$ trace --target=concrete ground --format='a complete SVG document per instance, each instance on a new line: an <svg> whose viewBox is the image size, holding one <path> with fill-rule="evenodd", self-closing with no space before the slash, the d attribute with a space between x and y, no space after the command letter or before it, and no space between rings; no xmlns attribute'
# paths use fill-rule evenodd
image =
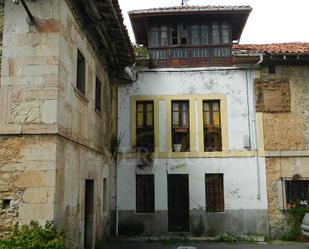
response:
<svg viewBox="0 0 309 249"><path fill-rule="evenodd" d="M198 243L194 243L182 244L184 243L167 244L155 242L113 242L108 244L103 248L110 249L176 249L180 246L192 246L197 248L195 249L309 249L309 243L285 243L263 244L240 244L234 243L236 244L216 243L203 243L205 242Z"/></svg>

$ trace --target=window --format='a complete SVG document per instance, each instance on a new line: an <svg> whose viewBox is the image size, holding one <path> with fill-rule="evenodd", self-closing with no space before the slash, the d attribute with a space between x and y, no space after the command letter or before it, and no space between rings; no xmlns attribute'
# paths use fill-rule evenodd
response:
<svg viewBox="0 0 309 249"><path fill-rule="evenodd" d="M177 25L173 25L172 28L172 33L171 31L172 35L172 45L177 45L178 43L178 27Z"/></svg>
<svg viewBox="0 0 309 249"><path fill-rule="evenodd" d="M187 27L186 25L180 25L180 44L185 45L187 44L188 38L187 40L188 36L188 32Z"/></svg>
<svg viewBox="0 0 309 249"><path fill-rule="evenodd" d="M154 191L154 175L136 175L136 212L139 213L154 213L155 209L154 204L154 200L155 196Z"/></svg>
<svg viewBox="0 0 309 249"><path fill-rule="evenodd" d="M159 28L157 27L152 27L150 31L150 46L153 47L158 47L159 43L158 45L159 37Z"/></svg>
<svg viewBox="0 0 309 249"><path fill-rule="evenodd" d="M11 205L11 199L3 199L2 204L2 209L10 209Z"/></svg>
<svg viewBox="0 0 309 249"><path fill-rule="evenodd" d="M99 80L97 76L96 78L95 97L95 106L96 110L101 111L102 109L102 105L101 107L102 99L101 101L102 95L102 84L100 80Z"/></svg>
<svg viewBox="0 0 309 249"><path fill-rule="evenodd" d="M173 151L176 152L185 152L190 150L190 146L189 125L189 101L172 101L172 137Z"/></svg>
<svg viewBox="0 0 309 249"><path fill-rule="evenodd" d="M195 25L191 26L191 43L193 46L197 46L200 45L199 27L199 25Z"/></svg>
<svg viewBox="0 0 309 249"><path fill-rule="evenodd" d="M309 198L308 194L309 180L300 178L298 179L291 179L285 180L286 199L288 208L303 207L308 207L308 198Z"/></svg>
<svg viewBox="0 0 309 249"><path fill-rule="evenodd" d="M223 174L206 174L205 178L206 194L206 211L209 212L224 212L224 187Z"/></svg>
<svg viewBox="0 0 309 249"><path fill-rule="evenodd" d="M222 43L226 44L230 43L229 27L229 26L227 22L223 22L222 25Z"/></svg>
<svg viewBox="0 0 309 249"><path fill-rule="evenodd" d="M136 103L136 146L137 150L142 151L149 151L153 152L154 150L154 108L153 101L140 101Z"/></svg>
<svg viewBox="0 0 309 249"><path fill-rule="evenodd" d="M162 47L167 46L168 46L168 31L167 26L161 26L161 45Z"/></svg>
<svg viewBox="0 0 309 249"><path fill-rule="evenodd" d="M214 22L213 24L212 22L212 43L215 44L219 44L220 42L219 26L218 22Z"/></svg>
<svg viewBox="0 0 309 249"><path fill-rule="evenodd" d="M103 178L103 212L106 213L108 208L108 191L107 182L107 178Z"/></svg>
<svg viewBox="0 0 309 249"><path fill-rule="evenodd" d="M157 50L153 51L150 51L150 58L154 60L162 60L166 59L166 55L165 50Z"/></svg>
<svg viewBox="0 0 309 249"><path fill-rule="evenodd" d="M222 151L221 130L220 109L220 101L214 100L210 100L212 101L204 101L203 104L203 116L204 138L204 150L207 151Z"/></svg>
<svg viewBox="0 0 309 249"><path fill-rule="evenodd" d="M209 43L208 36L208 25L194 25L192 26L191 27L191 44L194 46L202 45L206 45Z"/></svg>
<svg viewBox="0 0 309 249"><path fill-rule="evenodd" d="M201 25L201 45L207 45L209 43L209 39L208 37L209 33L208 29L208 25Z"/></svg>
<svg viewBox="0 0 309 249"><path fill-rule="evenodd" d="M84 94L85 94L85 86L86 78L85 80L86 72L86 68L85 59L81 52L78 49L77 60L77 81L76 86L79 91Z"/></svg>

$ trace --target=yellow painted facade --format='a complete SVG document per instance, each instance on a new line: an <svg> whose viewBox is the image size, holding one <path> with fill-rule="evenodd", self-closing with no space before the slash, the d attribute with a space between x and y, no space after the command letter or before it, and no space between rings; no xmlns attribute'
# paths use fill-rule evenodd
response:
<svg viewBox="0 0 309 249"><path fill-rule="evenodd" d="M203 95L161 95L153 96L149 95L143 96L131 96L130 119L131 151L132 152L120 154L122 158L135 158L136 156L135 150L136 138L136 101L154 101L154 121L155 151L153 155L156 158L191 158L212 157L216 158L233 157L253 157L258 155L265 156L263 138L263 120L262 113L257 113L256 117L258 132L258 151L253 151L241 150L233 151L229 150L228 126L227 103L226 96L222 94L207 94ZM171 107L171 102L174 100L184 100L189 101L190 113L190 152L172 152ZM202 106L204 100L220 100L220 106L221 131L222 141L222 151L210 152L204 152L203 119L203 113ZM165 117L166 127L165 146L165 151L163 152L159 150L161 142L160 139L159 101L165 101L166 111L166 119ZM196 120L195 116L196 110L198 114ZM198 103L196 107L196 102Z"/></svg>

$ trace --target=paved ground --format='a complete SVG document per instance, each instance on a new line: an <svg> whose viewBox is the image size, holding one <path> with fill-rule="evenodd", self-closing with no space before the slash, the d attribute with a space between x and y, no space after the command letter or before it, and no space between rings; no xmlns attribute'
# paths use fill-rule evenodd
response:
<svg viewBox="0 0 309 249"><path fill-rule="evenodd" d="M197 243L181 244L183 243L175 244L150 243L143 243L123 242L114 242L109 244L104 248L109 249L177 249L178 246L194 246L198 249L309 249L309 243L298 243L278 244L273 244L269 245L263 244L235 244L213 243Z"/></svg>

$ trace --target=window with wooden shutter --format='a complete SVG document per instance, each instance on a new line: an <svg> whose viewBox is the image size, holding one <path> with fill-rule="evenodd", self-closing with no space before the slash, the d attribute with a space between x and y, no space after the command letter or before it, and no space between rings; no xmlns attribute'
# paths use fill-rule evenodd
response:
<svg viewBox="0 0 309 249"><path fill-rule="evenodd" d="M224 185L223 174L206 174L205 176L206 196L206 211L209 212L224 212Z"/></svg>
<svg viewBox="0 0 309 249"><path fill-rule="evenodd" d="M154 185L154 175L153 175L147 174L149 175L136 175L136 212L139 213L154 213L155 211L155 207L154 202L155 198Z"/></svg>
<svg viewBox="0 0 309 249"><path fill-rule="evenodd" d="M136 104L136 147L137 151L152 152L154 151L154 106L153 101L138 101Z"/></svg>
<svg viewBox="0 0 309 249"><path fill-rule="evenodd" d="M204 101L203 104L203 115L204 137L204 151L221 151L222 149L221 125L220 110L220 101L218 100L213 100L209 101Z"/></svg>

